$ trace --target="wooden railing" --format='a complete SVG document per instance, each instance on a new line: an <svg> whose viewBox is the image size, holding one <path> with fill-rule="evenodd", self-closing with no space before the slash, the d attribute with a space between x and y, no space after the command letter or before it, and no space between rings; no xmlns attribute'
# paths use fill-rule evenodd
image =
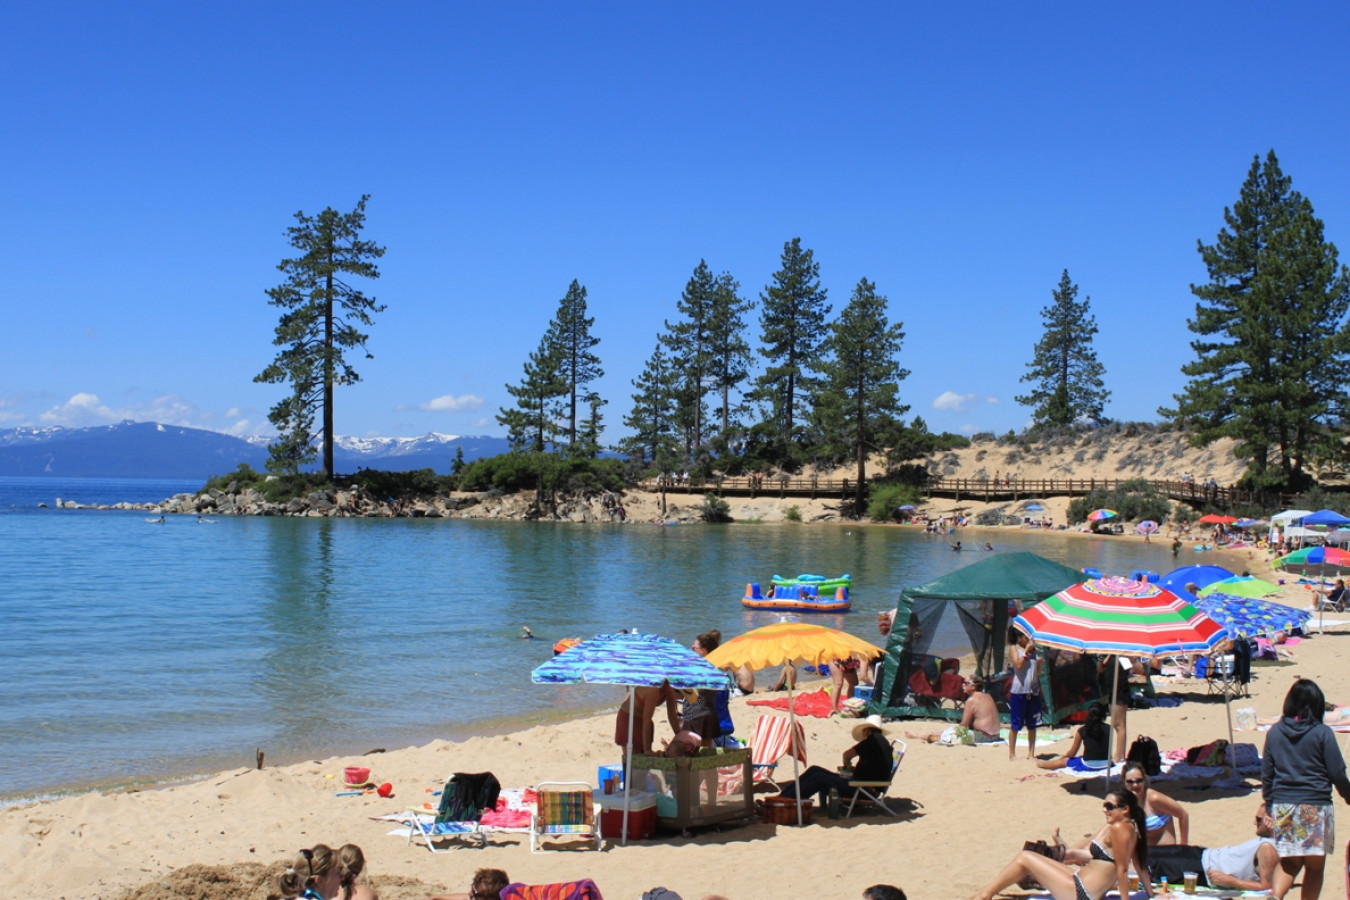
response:
<svg viewBox="0 0 1350 900"><path fill-rule="evenodd" d="M857 484L855 479L788 476L730 476L713 478L667 476L642 481L636 487L643 491L691 494L711 493L717 496L821 497L847 499L853 497ZM1011 502L1054 496L1085 496L1095 491L1111 492L1139 479L1036 479L944 478L931 481L923 489L924 495L932 497L949 497L956 501ZM1196 507L1226 509L1237 505L1287 509L1293 502L1293 495L1267 494L1221 486L1209 487L1197 482L1144 479L1167 499L1186 502Z"/></svg>

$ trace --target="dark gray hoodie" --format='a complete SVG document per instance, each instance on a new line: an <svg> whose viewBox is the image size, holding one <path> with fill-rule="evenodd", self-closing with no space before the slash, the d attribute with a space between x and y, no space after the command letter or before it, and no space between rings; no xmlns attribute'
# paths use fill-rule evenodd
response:
<svg viewBox="0 0 1350 900"><path fill-rule="evenodd" d="M1266 738L1262 763L1262 794L1266 803L1305 804L1328 804L1332 802L1331 789L1333 785L1342 798L1350 803L1350 781L1346 774L1346 766L1333 731L1321 722L1285 717L1272 727Z"/></svg>

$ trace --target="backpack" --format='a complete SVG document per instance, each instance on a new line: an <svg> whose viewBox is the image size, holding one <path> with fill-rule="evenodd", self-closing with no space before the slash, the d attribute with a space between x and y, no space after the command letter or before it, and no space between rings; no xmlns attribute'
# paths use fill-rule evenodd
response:
<svg viewBox="0 0 1350 900"><path fill-rule="evenodd" d="M1136 738L1131 745L1126 758L1127 762L1136 762L1142 765L1146 774L1150 776L1158 776L1161 772L1161 756L1156 741L1150 737L1140 735Z"/></svg>

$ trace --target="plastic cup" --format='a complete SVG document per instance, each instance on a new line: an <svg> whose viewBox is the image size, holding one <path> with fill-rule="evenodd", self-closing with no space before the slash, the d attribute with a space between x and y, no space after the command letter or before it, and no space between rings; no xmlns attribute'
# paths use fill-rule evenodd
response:
<svg viewBox="0 0 1350 900"><path fill-rule="evenodd" d="M1131 871L1128 878L1129 890L1132 893L1139 890L1140 886L1139 876Z"/></svg>
<svg viewBox="0 0 1350 900"><path fill-rule="evenodd" d="M1188 871L1183 873L1184 879L1184 892L1188 894L1194 894L1196 891L1198 878L1197 873Z"/></svg>
<svg viewBox="0 0 1350 900"><path fill-rule="evenodd" d="M613 794L615 785L614 778L605 778L603 785L603 790L605 794Z"/></svg>

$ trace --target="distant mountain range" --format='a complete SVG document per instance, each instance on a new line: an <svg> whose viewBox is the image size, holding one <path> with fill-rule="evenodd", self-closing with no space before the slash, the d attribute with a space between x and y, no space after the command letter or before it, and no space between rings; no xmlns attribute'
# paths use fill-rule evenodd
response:
<svg viewBox="0 0 1350 900"><path fill-rule="evenodd" d="M201 429L126 421L115 425L84 428L28 427L0 430L0 476L38 476L193 479L228 473L244 463L262 472L268 455L266 438L253 437L242 438ZM430 468L441 474L447 474L460 447L466 461L507 452L506 438L483 436L457 436L431 432L419 437L335 438L335 469L349 474L359 467L398 471Z"/></svg>

